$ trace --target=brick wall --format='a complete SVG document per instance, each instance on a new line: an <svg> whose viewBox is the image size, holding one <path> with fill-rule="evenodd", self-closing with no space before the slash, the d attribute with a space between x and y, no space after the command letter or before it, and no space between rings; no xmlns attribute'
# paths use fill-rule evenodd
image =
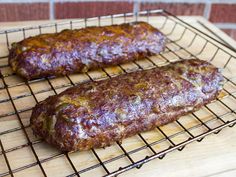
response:
<svg viewBox="0 0 236 177"><path fill-rule="evenodd" d="M71 18L75 18L88 17L118 13L122 13L135 11L140 10L155 9L162 8L167 10L176 15L198 15L203 16L212 22L217 26L223 30L229 35L235 39L236 39L236 0L96 0L35 0L0 0L0 21L10 21L33 20L58 19Z"/></svg>

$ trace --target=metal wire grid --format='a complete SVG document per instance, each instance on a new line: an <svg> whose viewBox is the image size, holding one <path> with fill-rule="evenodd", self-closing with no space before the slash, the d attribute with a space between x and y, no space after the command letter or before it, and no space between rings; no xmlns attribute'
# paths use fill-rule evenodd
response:
<svg viewBox="0 0 236 177"><path fill-rule="evenodd" d="M142 133L137 135L138 140L143 144L130 150L123 144L117 142L116 146L122 151L120 155L103 160L97 149L93 149L91 152L98 162L83 169L78 169L72 157L74 154L83 152L69 153L65 153L57 152L46 158L41 159L35 149L35 145L43 143L41 139L32 139L32 134L30 130L29 124L25 123L20 114L27 113L28 116L34 104L29 107L22 109L16 104L17 100L28 98L32 98L38 104L38 95L50 92L53 95L68 87L80 84L74 80L72 76L65 76L66 84L63 83L58 86L54 84L55 79L51 78L39 79L31 81L24 81L20 79L9 79L17 77L9 68L7 62L7 56L2 56L0 60L1 77L2 85L0 89L5 92L6 97L0 100L0 104L9 103L12 107L13 111L0 114L0 120L4 119L8 120L10 116L15 116L17 121L19 122L19 126L12 128L0 131L0 155L2 155L8 170L3 172L0 171L0 176L14 176L15 173L26 170L38 165L43 176L48 176L43 164L63 156L71 168L71 172L66 176L82 176L87 172L99 168L103 169L104 175L109 176L117 175L133 168L139 168L145 163L157 158L162 159L168 153L174 150L182 151L185 146L194 141L202 141L204 137L212 133L218 134L224 127L233 127L236 123L235 107L231 106L236 104L236 97L235 99L236 88L235 77L229 78L226 72L225 77L226 83L224 89L224 94L212 103L205 106L203 109L211 115L209 119L205 120L201 115L195 112L190 115L197 123L190 127L186 125L180 119L173 123L180 128L172 134L168 134L163 128L157 127L156 130L163 138L150 142L146 133ZM219 55L223 56L220 67L227 68L235 64L236 53L221 42L217 42L207 35L203 33L179 19L175 16L163 10L142 11L138 15L130 13L106 16L45 25L41 26L11 30L0 32L0 35L5 35L8 50L10 46L9 35L12 33L21 32L24 39L29 30L38 30L40 35L43 28L54 28L56 33L59 27L65 24L69 24L72 30L75 24L83 24L85 28L90 21L96 21L100 26L103 19L110 20L110 24L114 24L116 19L123 19L122 22L127 22L127 19L150 21L152 15L159 15L155 19L164 18L163 22L160 24L159 29L168 37L168 43L165 51L158 56L158 59L154 57L146 58L144 63L141 61L132 62L135 69L130 70L123 65L118 66L118 73L112 74L109 69L105 68L101 69L99 77L94 77L93 73L89 72L83 75L85 82L114 77L115 75L123 73L131 72L138 69L140 70L158 66L177 60L192 58L198 58L203 59L206 51L209 47L213 47L214 51L207 58L213 63L219 60ZM36 161L17 168L12 168L12 164L9 159L8 154L15 151L25 148L26 147L30 148ZM26 143L8 148L5 148L6 144L1 141L4 136L21 130L26 139ZM121 158L126 158L127 164L122 166L117 166L115 170L110 170L108 167L109 164L114 164ZM21 87L27 88L28 92L21 95L13 96L12 89ZM148 151L142 159L135 160L133 155L147 149ZM218 104L218 106L224 107L225 112L220 114L216 110L211 108L211 104ZM175 138L184 134L187 138L176 144ZM164 142L168 144L166 147L160 150L154 147ZM34 91L38 86L46 83L47 87L40 90ZM195 48L195 43L198 43L198 52L193 53L190 49ZM182 32L176 36L175 32L178 28L182 28ZM203 129L201 133L195 134L194 131L199 128ZM228 104L227 98L231 98L231 105ZM218 125L211 126L215 121ZM186 36L189 40L186 45ZM203 41L199 44L199 40ZM185 41L183 46L182 41Z"/></svg>

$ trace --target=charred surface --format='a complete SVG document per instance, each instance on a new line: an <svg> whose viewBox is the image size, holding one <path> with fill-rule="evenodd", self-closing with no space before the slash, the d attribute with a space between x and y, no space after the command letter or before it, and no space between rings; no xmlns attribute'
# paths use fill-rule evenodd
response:
<svg viewBox="0 0 236 177"><path fill-rule="evenodd" d="M150 70L136 72L120 76L107 80L82 84L78 86L70 88L56 96L52 96L37 105L33 110L31 118L31 126L35 134L41 136L49 143L54 145L63 151L90 150L88 149L108 146L116 141L120 141L125 138L136 134L140 132L150 130L158 126L164 125L177 119L181 116L194 111L216 98L222 88L223 78L219 70L208 62L194 59L171 63L170 65Z"/></svg>
<svg viewBox="0 0 236 177"><path fill-rule="evenodd" d="M31 37L17 43L12 44L9 56L9 62L14 72L29 80L31 79L52 76L64 75L79 72L85 72L92 69L129 62L135 60L137 60L152 55L160 53L165 48L165 37L161 32L147 23L143 22L136 22L134 23L129 23L125 24L99 27L89 27L81 29L69 30L65 30L59 33L49 34L43 34L33 37Z"/></svg>

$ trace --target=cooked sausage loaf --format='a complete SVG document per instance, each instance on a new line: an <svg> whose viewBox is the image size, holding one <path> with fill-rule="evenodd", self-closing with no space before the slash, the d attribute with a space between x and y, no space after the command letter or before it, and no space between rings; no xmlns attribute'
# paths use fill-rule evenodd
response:
<svg viewBox="0 0 236 177"><path fill-rule="evenodd" d="M56 96L51 96L37 105L33 110L30 122L34 133L40 136L49 143L54 145L62 151L88 150L92 148L96 148L108 146L115 142L144 131L150 130L158 126L164 125L177 119L181 116L194 111L216 98L223 85L223 78L218 69L208 62L194 59L176 62L162 67L144 71L140 71L116 77L111 79L94 82L86 83L70 88Z"/></svg>
<svg viewBox="0 0 236 177"><path fill-rule="evenodd" d="M13 43L9 56L9 63L14 72L29 80L31 79L52 76L64 75L79 72L85 72L92 69L119 64L143 58L144 57L160 53L164 48L166 39L160 31L147 23L143 22L137 22L133 23L129 23L125 24L99 27L89 27L81 29L71 30L64 30L60 33L48 34L43 34L33 37L28 38L17 43Z"/></svg>

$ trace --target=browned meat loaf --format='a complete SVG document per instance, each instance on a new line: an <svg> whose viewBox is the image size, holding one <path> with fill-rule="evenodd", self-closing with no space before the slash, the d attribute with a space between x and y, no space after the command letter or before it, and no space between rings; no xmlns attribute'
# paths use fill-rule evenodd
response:
<svg viewBox="0 0 236 177"><path fill-rule="evenodd" d="M164 125L177 119L181 116L194 111L216 98L222 88L223 82L223 78L218 69L208 62L195 59L192 59L173 63L163 67L157 68L151 70L141 71L119 76L111 79L94 82L86 83L70 88L56 96L51 96L44 101L36 105L32 113L31 120L31 126L35 134L41 136L49 143L54 145L63 151L90 150L88 149L108 146L116 141L120 141L125 138L132 136L140 132L150 130L158 126Z"/></svg>
<svg viewBox="0 0 236 177"><path fill-rule="evenodd" d="M136 22L134 23L129 23L125 24L99 27L89 27L81 29L71 30L65 30L59 33L51 34L43 34L33 37L28 38L12 45L9 56L9 62L14 72L29 80L31 79L52 76L64 75L77 72L85 72L92 69L119 64L143 58L144 57L159 53L164 49L165 43L165 38L163 34L155 28L147 23L143 22Z"/></svg>

